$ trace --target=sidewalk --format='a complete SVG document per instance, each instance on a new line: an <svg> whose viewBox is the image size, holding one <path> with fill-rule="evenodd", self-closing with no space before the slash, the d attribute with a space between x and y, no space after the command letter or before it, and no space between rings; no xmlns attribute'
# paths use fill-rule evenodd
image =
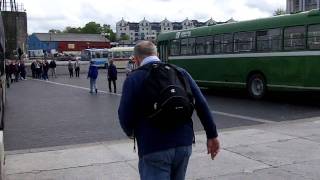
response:
<svg viewBox="0 0 320 180"><path fill-rule="evenodd" d="M206 153L205 139L205 135L200 133L196 137L196 142L187 172L187 179L207 179L230 180L305 180L320 180L320 118L316 118L282 123L274 123L233 129L223 130L219 135L222 146L222 150L216 160L212 161ZM24 151L6 152L6 180L33 180L37 179L78 180L135 180L140 178L137 169L137 154L133 153L133 142L129 140L65 147L58 147L54 150L42 149L35 149L28 151Z"/></svg>

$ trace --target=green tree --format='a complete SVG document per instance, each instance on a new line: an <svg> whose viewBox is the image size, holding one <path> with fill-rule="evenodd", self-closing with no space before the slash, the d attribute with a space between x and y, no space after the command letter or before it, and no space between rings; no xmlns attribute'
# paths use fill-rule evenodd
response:
<svg viewBox="0 0 320 180"><path fill-rule="evenodd" d="M90 34L101 34L101 27L102 29L101 25L95 22L91 22L87 23L81 30L81 33Z"/></svg>
<svg viewBox="0 0 320 180"><path fill-rule="evenodd" d="M63 31L63 33L76 33L93 34L99 34L103 35L111 41L116 41L116 35L111 28L110 25L104 24L102 26L98 23L94 22L89 22L83 27L77 27L79 28L73 27L69 27L71 26L66 27ZM52 34L54 32L55 32L53 28ZM129 37L128 38L129 40Z"/></svg>
<svg viewBox="0 0 320 180"><path fill-rule="evenodd" d="M63 33L81 33L81 29L79 26L78 28L74 27L67 26L63 31Z"/></svg>
<svg viewBox="0 0 320 180"><path fill-rule="evenodd" d="M123 34L120 36L120 40L124 41L129 40L129 36L127 34Z"/></svg>
<svg viewBox="0 0 320 180"><path fill-rule="evenodd" d="M286 14L286 11L282 8L278 8L278 9L274 11L273 15L276 16L282 15Z"/></svg>
<svg viewBox="0 0 320 180"><path fill-rule="evenodd" d="M110 27L110 25L104 24L101 28L101 32L100 30L101 34L102 34L111 41L113 42L116 41L116 35Z"/></svg>
<svg viewBox="0 0 320 180"><path fill-rule="evenodd" d="M51 33L56 34L63 32L61 30L55 29L51 29L47 32Z"/></svg>

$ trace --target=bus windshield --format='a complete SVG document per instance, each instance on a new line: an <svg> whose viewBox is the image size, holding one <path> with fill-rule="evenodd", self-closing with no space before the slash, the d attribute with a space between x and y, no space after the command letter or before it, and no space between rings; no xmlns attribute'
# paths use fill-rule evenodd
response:
<svg viewBox="0 0 320 180"><path fill-rule="evenodd" d="M108 62L108 50L106 49L86 49L82 51L81 56L81 60L84 61L93 61L96 66L102 67L106 67L106 66Z"/></svg>
<svg viewBox="0 0 320 180"><path fill-rule="evenodd" d="M133 54L133 47L114 47L109 50L109 58L113 60L117 68L126 68L127 66L127 64L130 59L130 58Z"/></svg>

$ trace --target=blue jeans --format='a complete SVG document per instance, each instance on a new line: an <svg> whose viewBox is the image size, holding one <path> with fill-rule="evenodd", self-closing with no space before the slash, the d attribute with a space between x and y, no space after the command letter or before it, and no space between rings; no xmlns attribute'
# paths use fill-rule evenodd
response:
<svg viewBox="0 0 320 180"><path fill-rule="evenodd" d="M183 147L179 147L170 149L149 154L145 155L139 159L139 171L141 180L184 180L188 164L192 151L192 146L187 146Z"/></svg>
<svg viewBox="0 0 320 180"><path fill-rule="evenodd" d="M90 91L91 93L95 91L97 88L96 83L96 79L90 78Z"/></svg>

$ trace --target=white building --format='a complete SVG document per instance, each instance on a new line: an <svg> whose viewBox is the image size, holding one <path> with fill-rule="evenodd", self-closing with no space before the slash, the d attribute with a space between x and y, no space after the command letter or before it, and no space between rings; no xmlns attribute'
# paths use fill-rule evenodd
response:
<svg viewBox="0 0 320 180"><path fill-rule="evenodd" d="M187 18L183 21L182 22L182 29L189 29L195 27L192 21Z"/></svg>
<svg viewBox="0 0 320 180"><path fill-rule="evenodd" d="M171 22L165 18L164 20L160 22L161 28L161 32L163 32L172 31L173 29L173 27L172 22Z"/></svg>
<svg viewBox="0 0 320 180"><path fill-rule="evenodd" d="M287 13L293 13L301 11L308 11L314 9L319 9L320 7L320 0L287 0Z"/></svg>
<svg viewBox="0 0 320 180"><path fill-rule="evenodd" d="M156 39L157 35L161 32L167 32L177 30L183 30L198 27L205 26L209 26L224 23L228 23L235 22L235 20L231 19L225 22L217 22L212 19L212 18L207 21L203 22L200 22L196 20L189 20L187 17L184 21L180 22L173 22L169 21L166 17L163 21L159 22L150 22L144 18L143 20L138 23L133 22L128 22L126 21L122 18L116 25L116 31L117 39L120 40L120 43L127 44L133 44L138 41L141 40L145 40L156 41ZM123 40L125 36L128 40Z"/></svg>

